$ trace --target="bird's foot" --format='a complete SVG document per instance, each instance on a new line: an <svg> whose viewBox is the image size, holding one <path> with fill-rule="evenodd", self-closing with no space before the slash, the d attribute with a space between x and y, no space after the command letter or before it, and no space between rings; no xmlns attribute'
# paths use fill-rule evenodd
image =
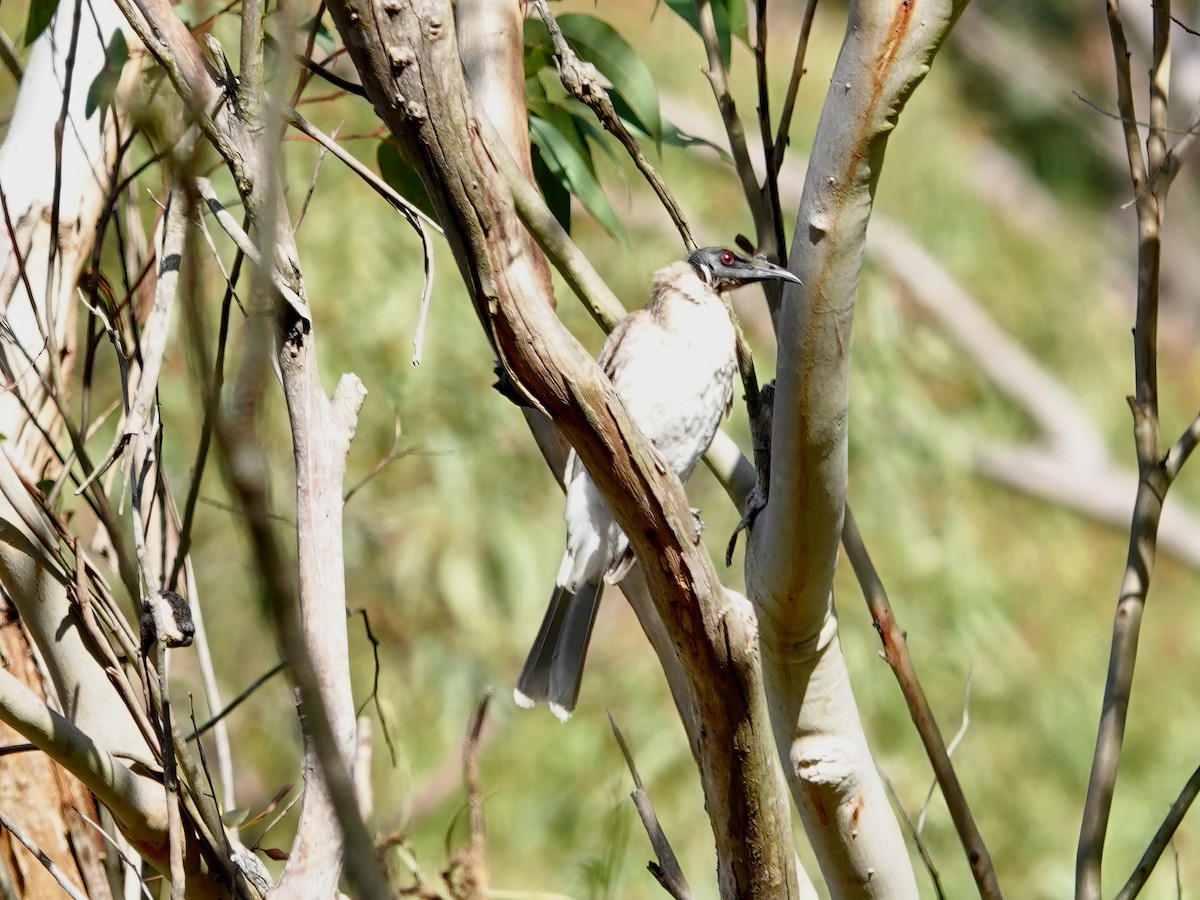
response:
<svg viewBox="0 0 1200 900"><path fill-rule="evenodd" d="M756 518L767 505L767 497L760 487L760 483L756 483L746 500L744 512L729 541L726 552L725 561L727 567L732 565L732 560L738 537L741 532L752 527Z"/></svg>
<svg viewBox="0 0 1200 900"><path fill-rule="evenodd" d="M698 545L706 526L700 515L700 508L691 508L690 511L692 515L695 532L693 538L693 542Z"/></svg>

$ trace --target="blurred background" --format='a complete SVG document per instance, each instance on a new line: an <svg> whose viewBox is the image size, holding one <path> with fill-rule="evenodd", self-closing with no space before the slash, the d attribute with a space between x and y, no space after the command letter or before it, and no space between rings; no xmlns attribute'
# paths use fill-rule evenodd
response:
<svg viewBox="0 0 1200 900"><path fill-rule="evenodd" d="M953 759L1008 896L1068 897L1126 544L1124 512L1115 527L1095 505L1110 492L1131 503L1134 458L1129 415L1136 238L1120 124L1082 101L1114 111L1111 45L1100 4L977 0L965 13L890 139L855 317L850 439L851 501L945 735L970 719ZM658 898L662 891L643 868L652 853L628 796L632 784L605 717L610 712L624 731L659 816L698 898L716 898L713 851L698 777L656 660L619 592L610 591L597 626L578 712L568 723L511 704L510 688L539 623L562 550L561 494L537 453L519 411L491 389L493 359L444 242L438 244L436 280L422 365L410 364L422 275L420 243L395 213L332 159L323 165L299 240L327 387L352 370L369 390L349 460L349 488L389 453L399 418L401 455L351 498L345 515L349 604L366 611L378 642L379 672L360 617L349 621L358 697L366 702L374 684L394 755L375 726L375 828L408 838L412 857L427 873L441 870L466 831L458 754L471 708L494 687L481 758L491 875L496 897ZM1154 573L1105 863L1106 885L1121 885L1200 756L1199 527L1181 514ZM240 530L216 469L206 475L193 553L217 671L227 701L279 660ZM844 648L866 731L898 804L916 822L933 777L848 565L835 582ZM1200 406L1197 179L1186 166L1174 186L1166 235L1160 367L1164 440L1173 440ZM664 3L556 3L555 12L588 12L613 24L652 69L664 117L691 134L722 140L699 37ZM630 309L645 301L652 271L684 253L665 213L623 157L597 152L595 168L627 239L618 241L577 205L571 233ZM298 727L284 678L274 677L230 716L239 803L253 815L298 774ZM709 148L647 147L704 245L754 234L734 170ZM785 209L797 209L805 159L847 19L844 4L819 5L782 178ZM176 488L188 482L199 428L199 398L179 339L163 376L164 459ZM374 164L378 124L366 102L347 96L303 107L304 113ZM930 800L922 835L950 898L974 893L970 873L939 795ZM1143 896L1172 897L1200 886L1198 826L1185 824ZM275 507L285 536L293 504L290 442L281 398L271 393L264 434L277 465ZM771 7L769 59L775 111L782 102L803 4ZM718 561L738 514L703 468L688 487ZM1200 38L1176 31L1175 126L1200 94ZM738 299L765 380L774 362L762 295L748 289ZM753 56L735 40L730 83L749 128L754 118ZM289 139L284 153L297 209L317 163L313 145ZM604 336L559 281L560 314L585 345L597 352ZM1149 3L1127 5L1136 79L1148 68ZM1022 393L1009 382L1012 346L1062 394ZM175 703L208 718L197 675L177 653ZM1046 421L1067 427L1082 415L1091 431L1074 433L1092 460L1056 453ZM1200 476L1186 468L1167 506L1200 510ZM3 30L19 36L27 13L19 2L0 9ZM744 408L737 405L727 427L748 448ZM287 847L290 816L262 844ZM1200 26L1195 2L1175 5L1182 22ZM798 852L812 875L818 874L798 825ZM726 582L742 586L740 548ZM1050 403L1049 420L1031 409L1029 395ZM3 109L10 109L15 85L3 82ZM309 99L331 91L314 80ZM917 863L923 893L933 889Z"/></svg>

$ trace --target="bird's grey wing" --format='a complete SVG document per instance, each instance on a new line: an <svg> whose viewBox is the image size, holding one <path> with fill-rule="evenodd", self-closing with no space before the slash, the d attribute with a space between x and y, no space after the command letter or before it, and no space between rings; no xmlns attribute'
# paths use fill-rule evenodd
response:
<svg viewBox="0 0 1200 900"><path fill-rule="evenodd" d="M639 320L645 316L645 310L638 310L622 318L616 325L606 340L599 357L598 362L602 370L611 380L616 381L618 373L616 366L619 362L623 349L627 349L627 339Z"/></svg>

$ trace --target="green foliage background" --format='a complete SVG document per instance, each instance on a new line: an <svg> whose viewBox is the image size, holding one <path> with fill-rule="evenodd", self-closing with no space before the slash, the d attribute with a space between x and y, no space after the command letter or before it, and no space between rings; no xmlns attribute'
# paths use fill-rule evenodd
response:
<svg viewBox="0 0 1200 900"><path fill-rule="evenodd" d="M444 244L438 245L436 287L422 366L409 364L422 276L419 242L397 216L333 160L325 161L299 241L327 384L354 370L370 390L351 453L349 483L358 482L389 449L397 411L407 452L349 501L345 518L350 605L367 610L380 645L379 701L398 748L394 763L376 728L375 826L405 834L425 871L440 870L464 828L456 759L470 709L489 685L495 687L483 759L493 885L510 897L655 898L662 893L643 867L651 852L627 795L631 784L605 718L611 711L629 740L651 797L698 898L715 897L712 844L695 769L655 659L619 594L610 594L596 631L581 706L569 724L512 706L508 691L538 624L561 551L560 495L534 448L519 412L492 390L492 357ZM855 333L851 434L851 499L945 734L957 729L970 681L970 726L955 755L957 768L1009 897L1052 898L1071 893L1075 842L1094 739L1125 541L1122 533L981 479L970 464L980 442L1029 440L1034 430L936 324L917 311L888 275L868 265L861 285ZM1080 398L1125 466L1134 464L1124 396L1131 388L1132 218L1117 211L1129 190L1077 125L957 52L953 36L891 138L877 206L911 231L984 306ZM1109 888L1122 882L1198 758L1200 666L1195 572L1163 556L1150 599L1105 868ZM277 660L235 514L208 503L201 510L194 549L203 606L226 700ZM868 736L903 808L915 819L933 777L847 566L835 582L843 643ZM630 308L642 303L652 270L682 253L668 221L632 168L597 153L601 181L629 239L621 245L576 206L572 233ZM610 1L562 6L609 20L641 54L663 92L700 105L715 119L699 38L665 6ZM228 720L236 749L239 802L254 812L297 774L298 730L284 683L277 677ZM1002 26L1055 62L1069 83L1098 99L1110 92L1101 9L1019 4L1002 10ZM711 150L664 147L659 163L702 243L726 243L751 228L735 175ZM785 168L802 166L844 27L844 9L820 7ZM182 339L171 353L163 394L167 466L177 490L187 484L200 421ZM1164 433L1177 434L1197 408L1195 339L1186 310L1175 308L1162 335ZM979 161L1002 145L1060 207L1049 225L988 198ZM972 894L970 874L939 796L930 803L925 839L951 898ZM706 471L688 488L708 523L706 537L718 560L737 515ZM263 431L275 461L277 513L290 516L290 447L281 399L273 396ZM799 5L772 12L773 103L781 103L800 13ZM377 127L367 104L349 97L304 109L320 126L354 135ZM313 146L291 141L285 147L293 210L298 208L317 161ZM735 40L731 76L743 117L753 120L752 59ZM350 622L357 697L370 692L374 659L358 618ZM560 313L587 347L597 351L603 337L559 282ZM1185 825L1175 843L1185 890L1200 882L1196 828ZM177 697L194 694L197 720L207 716L197 678L185 662L177 666ZM1144 896L1176 896L1169 855ZM1196 474L1186 470L1172 500L1200 504ZM1168 253L1189 253L1196 237L1184 225L1168 239ZM21 33L24 14L10 5L0 15L7 34ZM227 499L214 468L201 495L220 504ZM1172 202L1191 207L1196 185L1185 175ZM373 162L377 139L347 140L359 157ZM799 853L810 873L818 872L798 827ZM748 446L740 406L728 426ZM287 821L264 845L287 846ZM771 370L771 348L759 346L759 368ZM233 25L219 31L228 49L237 46ZM1119 148L1119 126L1105 122L1109 140ZM740 587L740 552L727 580ZM1116 221L1118 244L1100 237ZM211 270L206 296L220 296Z"/></svg>

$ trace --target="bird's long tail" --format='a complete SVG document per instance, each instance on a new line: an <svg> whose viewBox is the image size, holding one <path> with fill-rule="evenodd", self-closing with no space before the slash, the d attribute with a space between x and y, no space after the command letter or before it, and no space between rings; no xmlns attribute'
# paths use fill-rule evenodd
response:
<svg viewBox="0 0 1200 900"><path fill-rule="evenodd" d="M543 701L559 719L565 721L574 710L578 697L585 659L601 597L604 582L601 578L595 583L583 583L573 592L566 586L556 587L535 641L519 676L514 694L515 703L528 709Z"/></svg>

